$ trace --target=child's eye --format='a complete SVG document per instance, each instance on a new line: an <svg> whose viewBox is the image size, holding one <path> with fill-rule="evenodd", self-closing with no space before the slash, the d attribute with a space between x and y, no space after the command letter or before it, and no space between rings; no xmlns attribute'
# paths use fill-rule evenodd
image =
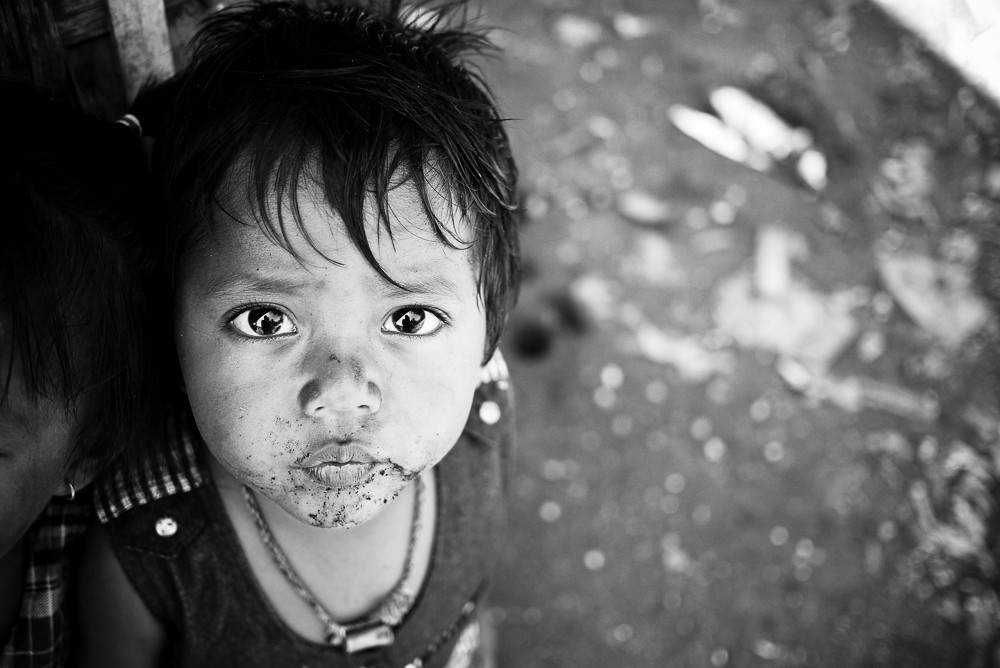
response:
<svg viewBox="0 0 1000 668"><path fill-rule="evenodd" d="M390 313L382 324L383 331L411 335L431 335L440 329L444 323L440 317L428 309L421 307L412 306L398 309Z"/></svg>
<svg viewBox="0 0 1000 668"><path fill-rule="evenodd" d="M276 308L267 306L251 307L239 313L229 322L237 331L251 338L263 338L296 333L297 329L286 314Z"/></svg>

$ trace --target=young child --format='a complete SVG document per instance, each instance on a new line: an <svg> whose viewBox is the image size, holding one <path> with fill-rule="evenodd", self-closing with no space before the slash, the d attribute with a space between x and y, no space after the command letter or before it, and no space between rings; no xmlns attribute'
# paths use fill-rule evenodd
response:
<svg viewBox="0 0 1000 668"><path fill-rule="evenodd" d="M453 25L458 13L349 5L311 6L270 2L229 7L208 18L195 40L190 65L170 83L171 108L158 134L155 158L168 219L165 253L174 296L172 325L188 410L177 411L170 451L153 459L141 480L119 479L104 489L98 512L106 523L90 542L80 599L86 609L88 666L479 666L479 612L500 539L504 482L512 444L508 379L497 347L519 280L514 198L516 171L496 106L485 84L461 59L488 46L484 37Z"/></svg>
<svg viewBox="0 0 1000 668"><path fill-rule="evenodd" d="M5 240L0 245L0 667L65 665L70 638L64 608L71 560L91 512L81 493L97 471L119 453L122 444L144 442L139 433L150 423L146 412L151 404L145 350L148 333L143 285L150 263L143 260L137 232L145 187L145 167L138 136L125 125L103 123L55 103L22 84L0 80L0 142L4 156L0 164L0 199L5 204L0 222Z"/></svg>

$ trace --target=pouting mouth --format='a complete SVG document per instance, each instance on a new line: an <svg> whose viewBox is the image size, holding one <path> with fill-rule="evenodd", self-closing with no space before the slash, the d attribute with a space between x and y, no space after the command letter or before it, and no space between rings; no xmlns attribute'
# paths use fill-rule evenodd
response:
<svg viewBox="0 0 1000 668"><path fill-rule="evenodd" d="M352 443L333 442L325 445L301 461L299 465L302 468L312 468L324 465L330 465L341 466L351 464L372 464L378 460L365 448Z"/></svg>
<svg viewBox="0 0 1000 668"><path fill-rule="evenodd" d="M308 474L324 485L336 489L355 487L361 484L376 467L375 463L363 463L356 462L347 464L326 463L305 469Z"/></svg>

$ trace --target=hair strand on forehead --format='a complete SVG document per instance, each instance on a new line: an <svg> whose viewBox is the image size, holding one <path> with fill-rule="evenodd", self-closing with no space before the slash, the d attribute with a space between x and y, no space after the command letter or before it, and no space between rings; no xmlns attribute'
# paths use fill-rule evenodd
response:
<svg viewBox="0 0 1000 668"><path fill-rule="evenodd" d="M156 164L164 185L163 199L168 215L168 245L180 256L202 226L214 224L209 211L223 193L248 199L264 234L290 253L289 231L294 229L313 244L302 224L297 192L308 183L318 184L329 207L341 218L352 243L383 277L396 284L379 265L369 242L365 214L374 211L377 233L393 241L394 221L388 197L404 183L413 186L436 238L443 244L471 250L478 272L477 283L487 319L486 360L496 347L517 294L519 279L516 190L517 172L493 94L469 59L494 49L484 33L470 28L468 6L459 2L406 6L393 3L261 2L228 7L209 17L193 42L190 66L167 84L175 104L163 124L163 140L158 142ZM462 238L464 224L472 235Z"/></svg>

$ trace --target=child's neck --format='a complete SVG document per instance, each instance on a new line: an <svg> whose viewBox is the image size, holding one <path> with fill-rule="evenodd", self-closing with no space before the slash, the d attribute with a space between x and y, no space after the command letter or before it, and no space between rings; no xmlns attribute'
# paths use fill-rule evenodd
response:
<svg viewBox="0 0 1000 668"><path fill-rule="evenodd" d="M310 591L336 621L343 623L367 617L397 584L404 571L411 541L415 560L411 564L418 588L428 573L434 541L436 496L433 484L425 484L419 531L414 530L415 486L411 484L369 521L349 529L329 529L314 527L296 519L261 494L256 495L261 514L294 569ZM210 467L224 505L255 578L274 609L286 624L299 635L317 642L324 640L323 630L314 612L300 597L277 567L251 516L242 493L242 485L212 459Z"/></svg>
<svg viewBox="0 0 1000 668"><path fill-rule="evenodd" d="M9 640L10 634L17 619L23 594L27 542L23 536L7 553L0 558L0 653Z"/></svg>

